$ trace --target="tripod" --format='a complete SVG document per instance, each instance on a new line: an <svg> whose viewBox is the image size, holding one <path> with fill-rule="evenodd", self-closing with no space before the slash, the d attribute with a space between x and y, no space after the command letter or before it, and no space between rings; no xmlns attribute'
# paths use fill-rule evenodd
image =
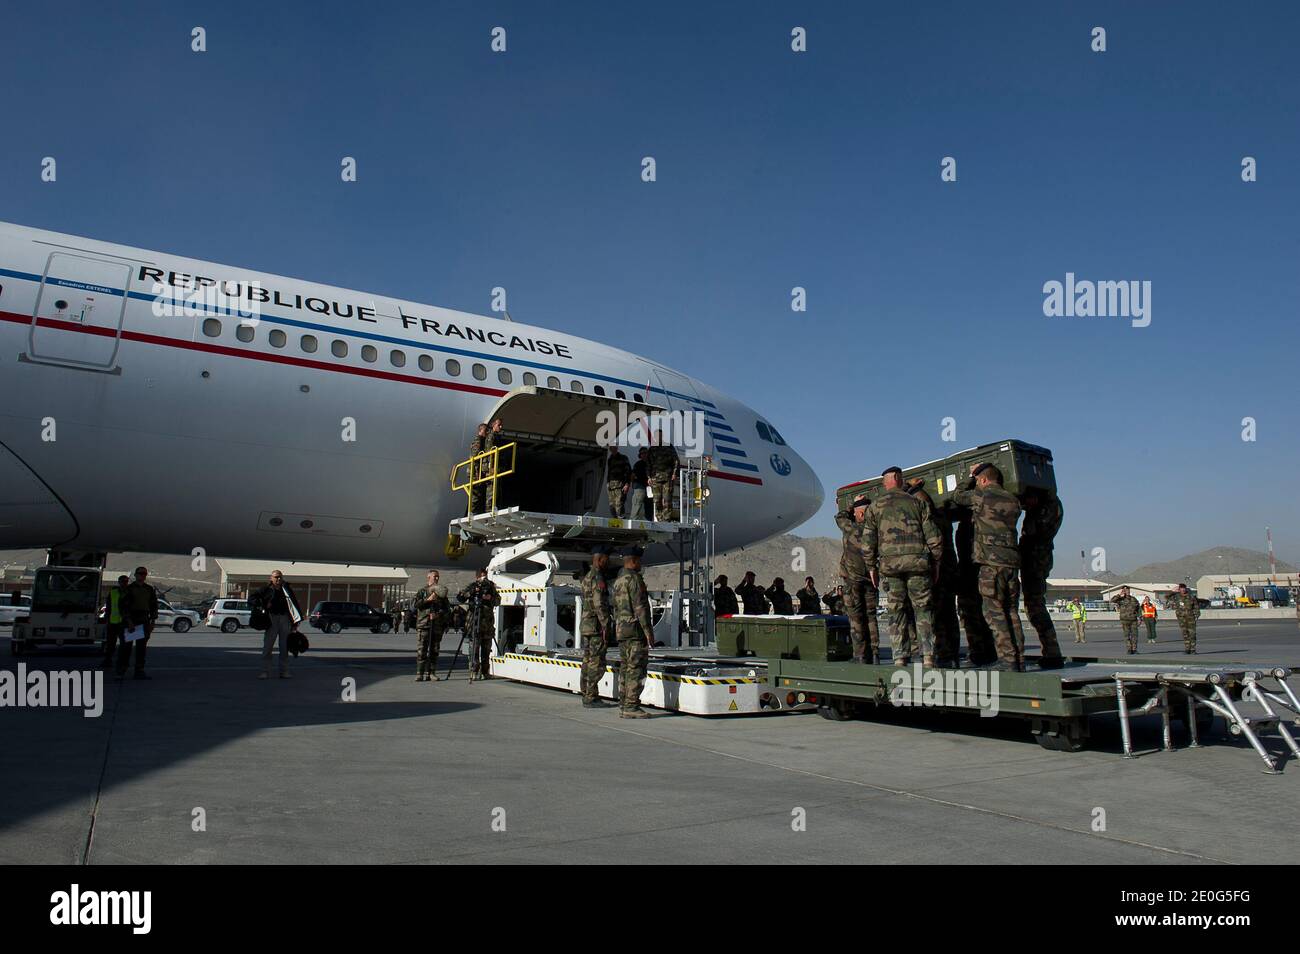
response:
<svg viewBox="0 0 1300 954"><path fill-rule="evenodd" d="M471 588L471 594L467 606L466 621L462 629L458 645L443 680L448 680L458 658L465 646L468 639L471 647L467 656L470 683L483 678L487 675L480 670L482 653L480 646L480 637L482 598L482 588L476 583Z"/></svg>

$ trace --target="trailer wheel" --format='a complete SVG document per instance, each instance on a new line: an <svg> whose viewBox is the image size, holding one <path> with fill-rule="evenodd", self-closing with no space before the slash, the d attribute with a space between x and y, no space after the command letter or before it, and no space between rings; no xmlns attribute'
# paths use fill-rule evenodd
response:
<svg viewBox="0 0 1300 954"><path fill-rule="evenodd" d="M823 719L839 722L852 720L856 714L856 707L851 700L841 699L829 699L818 705L818 713Z"/></svg>
<svg viewBox="0 0 1300 954"><path fill-rule="evenodd" d="M1034 719L1031 724L1031 730L1036 740L1043 748L1053 751L1075 752L1083 749L1088 736L1088 723L1085 717L1057 719Z"/></svg>

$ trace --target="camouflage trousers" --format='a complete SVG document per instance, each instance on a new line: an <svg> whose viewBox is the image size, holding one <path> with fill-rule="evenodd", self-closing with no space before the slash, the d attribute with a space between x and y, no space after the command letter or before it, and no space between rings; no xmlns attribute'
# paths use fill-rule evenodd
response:
<svg viewBox="0 0 1300 954"><path fill-rule="evenodd" d="M934 655L936 663L951 664L955 665L959 657L960 643L960 632L955 600L956 595L954 590L941 575L940 581L932 588L932 616L934 640Z"/></svg>
<svg viewBox="0 0 1300 954"><path fill-rule="evenodd" d="M1062 654L1054 625L1046 606L1046 577L1037 572L1022 568L1021 573L1022 594L1027 616L1038 636L1042 659L1060 658Z"/></svg>
<svg viewBox="0 0 1300 954"><path fill-rule="evenodd" d="M650 477L650 486L653 492L654 514L654 521L670 521L676 519L676 514L672 504L673 498L673 482L670 478Z"/></svg>
<svg viewBox="0 0 1300 954"><path fill-rule="evenodd" d="M933 656L934 644L931 609L932 591L931 574L927 571L882 578L889 584L887 602L892 624L891 645L894 665L903 665L911 661L911 656L919 650L923 656Z"/></svg>
<svg viewBox="0 0 1300 954"><path fill-rule="evenodd" d="M494 636L494 625L490 616L480 622L476 632L472 635L468 663L470 674L482 678L488 678L490 674L490 658L492 653Z"/></svg>
<svg viewBox="0 0 1300 954"><path fill-rule="evenodd" d="M417 628L417 675L435 674L440 645L443 634L442 630L431 626L422 626Z"/></svg>
<svg viewBox="0 0 1300 954"><path fill-rule="evenodd" d="M962 628L965 632L969 657L974 664L988 663L997 657L992 633L983 614L983 599L980 593L978 567L972 567L959 570L957 590L957 605Z"/></svg>
<svg viewBox="0 0 1300 954"><path fill-rule="evenodd" d="M583 659L581 668L580 687L582 697L585 702L595 702L599 696L599 683L606 669L606 656L608 649L608 642L604 635L598 634L583 636Z"/></svg>
<svg viewBox="0 0 1300 954"><path fill-rule="evenodd" d="M846 616L848 616L854 657L868 659L879 650L879 626L877 617L878 597L877 591L867 578L846 577L844 600Z"/></svg>
<svg viewBox="0 0 1300 954"><path fill-rule="evenodd" d="M992 632L998 658L1003 663L1019 667L1023 662L1024 639L1019 616L1019 581L1017 568L986 565L980 565L979 587L982 600L985 621Z"/></svg>
<svg viewBox="0 0 1300 954"><path fill-rule="evenodd" d="M611 481L607 483L609 503L612 515L619 518L625 517L624 506L625 501L624 484L620 481Z"/></svg>
<svg viewBox="0 0 1300 954"><path fill-rule="evenodd" d="M1192 652L1196 650L1197 641L1196 637L1197 619L1190 617L1186 618L1182 617L1178 617L1178 622L1183 640L1185 651Z"/></svg>
<svg viewBox="0 0 1300 954"><path fill-rule="evenodd" d="M620 658L620 705L623 710L635 709L639 707L641 694L645 683L648 664L649 650L645 639L639 636L619 640Z"/></svg>
<svg viewBox="0 0 1300 954"><path fill-rule="evenodd" d="M1139 635L1139 621L1136 619L1127 620L1122 618L1120 621L1127 649L1130 653L1136 652Z"/></svg>

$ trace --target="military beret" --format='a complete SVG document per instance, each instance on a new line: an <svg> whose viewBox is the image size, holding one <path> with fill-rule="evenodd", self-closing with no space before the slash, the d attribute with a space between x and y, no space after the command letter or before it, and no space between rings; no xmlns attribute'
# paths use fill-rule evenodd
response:
<svg viewBox="0 0 1300 954"><path fill-rule="evenodd" d="M987 469L992 466L990 462L983 462L973 469L972 476L977 476Z"/></svg>
<svg viewBox="0 0 1300 954"><path fill-rule="evenodd" d="M613 551L613 546L601 544L594 547L592 551L592 555L611 555Z"/></svg>
<svg viewBox="0 0 1300 954"><path fill-rule="evenodd" d="M882 477L890 473L896 472L901 475L902 471L902 468L895 466L890 466L883 470L881 474Z"/></svg>

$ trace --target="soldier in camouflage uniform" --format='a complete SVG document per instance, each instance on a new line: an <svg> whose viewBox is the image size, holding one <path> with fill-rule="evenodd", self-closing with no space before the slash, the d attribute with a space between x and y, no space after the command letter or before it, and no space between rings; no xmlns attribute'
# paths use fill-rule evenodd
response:
<svg viewBox="0 0 1300 954"><path fill-rule="evenodd" d="M850 508L837 512L835 521L843 536L839 573L844 581L843 611L849 619L854 663L879 663L879 626L877 616L878 594L869 577L862 547L862 537L868 501L864 495L853 499Z"/></svg>
<svg viewBox="0 0 1300 954"><path fill-rule="evenodd" d="M447 588L439 584L440 575L435 569L427 574L425 587L421 588L412 600L412 607L416 614L417 648L417 682L431 681L436 678L437 659L441 642L450 614L450 605Z"/></svg>
<svg viewBox="0 0 1300 954"><path fill-rule="evenodd" d="M638 546L624 551L623 568L613 586L612 603L620 654L620 718L648 718L650 714L640 707L640 698L645 682L652 637L652 619L647 590L640 571L642 551Z"/></svg>
<svg viewBox="0 0 1300 954"><path fill-rule="evenodd" d="M487 435L484 450L490 450L497 447L501 447L508 443L502 431L502 421L498 418L491 422ZM491 511L495 505L495 495L496 489L492 481L486 481L484 485L484 495L485 509ZM497 458L488 458L483 461L483 476L490 476L495 473L497 466Z"/></svg>
<svg viewBox="0 0 1300 954"><path fill-rule="evenodd" d="M484 451L487 446L489 428L487 424L479 424L476 431L476 435L469 446L469 455L471 459ZM471 513L477 514L485 511L484 503L485 499L485 484L474 484L471 489ZM481 461L470 464L471 477L476 479L482 476L484 471L484 463Z"/></svg>
<svg viewBox="0 0 1300 954"><path fill-rule="evenodd" d="M735 594L742 600L745 614L750 615L759 615L766 614L769 608L764 593L764 589L756 584L754 571L747 571L741 582L735 589Z"/></svg>
<svg viewBox="0 0 1300 954"><path fill-rule="evenodd" d="M884 491L867 510L862 534L864 557L871 583L879 586L882 580L888 581L888 604L894 624L892 642L894 665L907 666L916 647L910 644L905 628L905 615L910 605L913 613L923 664L933 665L934 642L931 610L932 588L943 553L940 530L930 509L903 489L901 468L893 467L883 472Z"/></svg>
<svg viewBox="0 0 1300 954"><path fill-rule="evenodd" d="M772 605L772 613L782 615L793 615L794 609L792 597L785 589L783 578L777 577L772 584L764 593L766 600Z"/></svg>
<svg viewBox="0 0 1300 954"><path fill-rule="evenodd" d="M1201 614L1197 597L1189 591L1186 583L1180 583L1177 591L1168 598L1167 605L1175 611L1184 642L1184 651L1188 654L1196 654L1196 636L1197 620Z"/></svg>
<svg viewBox="0 0 1300 954"><path fill-rule="evenodd" d="M847 608L845 604L845 593L843 585L838 585L833 588L823 595L822 600L825 605L827 613L833 615L847 615Z"/></svg>
<svg viewBox="0 0 1300 954"><path fill-rule="evenodd" d="M739 608L735 592L728 586L728 578L724 575L719 575L715 581L713 597L715 617L727 615L735 615L739 613Z"/></svg>
<svg viewBox="0 0 1300 954"><path fill-rule="evenodd" d="M943 554L939 564L939 572L933 588L932 599L932 610L935 650L935 665L947 668L956 668L959 660L960 644L960 632L955 603L958 569L956 553L952 538L952 527L947 515L938 511L924 488L923 479L914 478L907 483L907 491L927 507L941 533Z"/></svg>
<svg viewBox="0 0 1300 954"><path fill-rule="evenodd" d="M821 614L821 598L815 586L814 577L807 577L805 581L805 587L796 592L795 596L798 602L798 613L803 614Z"/></svg>
<svg viewBox="0 0 1300 954"><path fill-rule="evenodd" d="M1137 654L1137 649L1139 623L1141 615L1141 604L1131 595L1128 587L1124 586L1116 597L1112 598L1111 602L1116 606L1123 631L1128 654Z"/></svg>
<svg viewBox="0 0 1300 954"><path fill-rule="evenodd" d="M665 442L662 432L659 437L659 442L648 449L647 462L650 486L653 493L654 513L654 520L660 522L677 520L677 515L673 503L675 486L680 465L676 450L672 445Z"/></svg>
<svg viewBox="0 0 1300 954"><path fill-rule="evenodd" d="M606 656L609 640L614 628L606 570L609 552L608 548L599 548L592 553L591 568L582 581L582 612L580 633L584 651L580 682L583 707L597 708L605 706L599 699L599 683L606 670Z"/></svg>
<svg viewBox="0 0 1300 954"><path fill-rule="evenodd" d="M632 478L632 467L628 458L615 446L610 446L607 466L607 487L612 517L619 518L625 517L625 502Z"/></svg>
<svg viewBox="0 0 1300 954"><path fill-rule="evenodd" d="M476 579L459 592L458 601L466 604L466 628L472 640L468 662L470 681L490 678L490 658L494 636L494 607L500 604L500 596L493 582L487 578L486 569L479 569L476 573Z"/></svg>
<svg viewBox="0 0 1300 954"><path fill-rule="evenodd" d="M983 602L979 587L979 565L974 562L974 540L975 536L973 517L969 507L956 507L955 549L958 561L957 592L958 611L963 629L966 635L969 659L973 665L980 666L996 661L997 655L992 632L983 616Z"/></svg>
<svg viewBox="0 0 1300 954"><path fill-rule="evenodd" d="M1023 671L1024 640L1019 615L1019 556L1017 526L1021 511L1019 500L1002 486L1002 474L993 464L983 463L972 467L973 486L955 492L952 498L957 505L971 508L974 533L973 560L979 567L979 585L985 619L994 636L998 657L997 670Z"/></svg>
<svg viewBox="0 0 1300 954"><path fill-rule="evenodd" d="M1053 622L1046 606L1047 580L1053 565L1054 540L1063 521L1063 508L1058 497L1042 497L1035 492L1026 496L1026 506L1019 544L1021 560L1021 585L1026 614L1038 635L1041 649L1040 668L1060 668L1064 663Z"/></svg>

